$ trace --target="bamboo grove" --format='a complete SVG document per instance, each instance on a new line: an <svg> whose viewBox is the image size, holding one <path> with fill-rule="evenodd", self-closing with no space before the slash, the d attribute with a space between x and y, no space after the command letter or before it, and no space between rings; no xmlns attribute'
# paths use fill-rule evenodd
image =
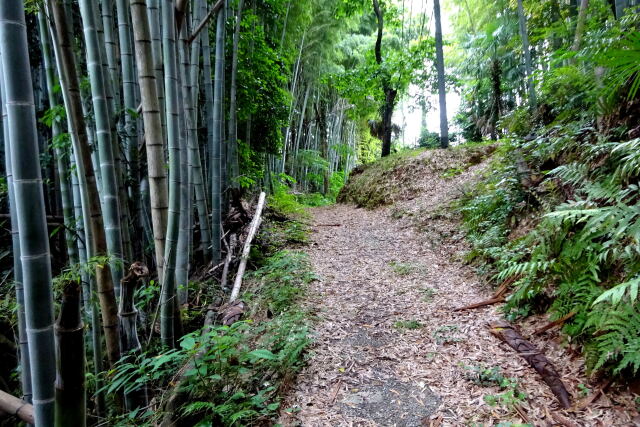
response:
<svg viewBox="0 0 640 427"><path fill-rule="evenodd" d="M16 302L18 361L22 399L32 404L36 426L79 426L104 422L111 416L149 407L154 392L140 385L115 396L107 392L114 369L130 355L157 354L176 348L184 334L193 330L188 308L199 295L216 287L230 292L222 266L236 248L237 216L244 211L242 200L263 189L274 196L293 193L317 202L332 200L355 166L391 152L392 116L397 102L417 80L425 88L439 78L443 104L445 91L441 33L434 39L428 34L426 9L408 15L396 2L259 0L8 0L0 3L0 87L4 149L6 223L11 226L7 275ZM236 298L249 253L246 246L232 299ZM190 279L197 273L210 279L205 290ZM154 305L141 309L135 298L146 295ZM448 145L445 113L442 144ZM437 54L438 73L430 71ZM393 68L401 66L400 77L393 75Z"/></svg>

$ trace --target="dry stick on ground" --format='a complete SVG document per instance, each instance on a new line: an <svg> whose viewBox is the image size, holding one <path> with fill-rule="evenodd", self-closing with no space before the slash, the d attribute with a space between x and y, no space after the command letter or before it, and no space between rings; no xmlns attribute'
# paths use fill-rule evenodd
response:
<svg viewBox="0 0 640 427"><path fill-rule="evenodd" d="M226 289L228 280L229 267L232 260L236 245L237 241L237 237L235 233L230 235L229 244L227 250L227 255L225 259L222 275L221 281L221 285L222 289Z"/></svg>
<svg viewBox="0 0 640 427"><path fill-rule="evenodd" d="M23 421L29 424L33 424L35 423L32 405L24 401L1 390L0 391L0 410L8 414L16 416Z"/></svg>
<svg viewBox="0 0 640 427"><path fill-rule="evenodd" d="M556 423L561 425L565 427L579 427L579 425L566 417L556 412L551 412L551 416L555 422Z"/></svg>
<svg viewBox="0 0 640 427"><path fill-rule="evenodd" d="M503 302L505 301L505 295L510 285L516 280L516 275L503 283L496 291L490 299L469 305L461 307L454 309L454 311L460 311L474 309Z"/></svg>
<svg viewBox="0 0 640 427"><path fill-rule="evenodd" d="M251 246L251 243L258 229L262 219L261 216L265 203L266 195L263 191L260 195L259 199L253 219L251 223L242 254L240 264L236 276L232 292L229 301L232 302L238 297L240 290L244 273L245 272Z"/></svg>
<svg viewBox="0 0 640 427"><path fill-rule="evenodd" d="M586 408L596 401L599 397L603 395L605 390L611 385L612 381L611 379L607 379L599 386L597 390L590 395L579 401L575 406L577 410L582 410Z"/></svg>
<svg viewBox="0 0 640 427"><path fill-rule="evenodd" d="M541 375L545 383L549 386L563 408L568 408L571 406L570 397L559 375L549 360L532 344L524 339L515 329L512 325L504 322L498 322L489 325L490 333L506 343L515 350Z"/></svg>
<svg viewBox="0 0 640 427"><path fill-rule="evenodd" d="M578 313L574 311L570 312L570 313L555 321L551 322L544 326L536 330L536 331L531 335L536 336L540 335L548 330L561 325L565 323L565 322L573 317Z"/></svg>
<svg viewBox="0 0 640 427"><path fill-rule="evenodd" d="M499 303L506 301L504 297L499 297L497 298L493 298L477 303L472 304L467 306L457 308L452 311L461 311L479 308Z"/></svg>

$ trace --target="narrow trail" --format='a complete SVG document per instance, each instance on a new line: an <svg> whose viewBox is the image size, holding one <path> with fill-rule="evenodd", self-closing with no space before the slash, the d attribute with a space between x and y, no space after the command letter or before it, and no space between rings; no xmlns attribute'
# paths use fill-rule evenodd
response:
<svg viewBox="0 0 640 427"><path fill-rule="evenodd" d="M483 164L470 169L455 179L433 185L418 198L373 211L346 205L337 205L313 210L312 243L307 250L319 279L311 285L307 304L318 317L308 366L302 371L282 407L281 423L290 426L427 426L496 425L503 422L555 425L556 400L537 375L513 352L490 335L485 325L501 318L496 307L455 313L454 308L490 298L492 291L461 259L466 248L456 220L443 209L459 193L452 189L477 178ZM569 356L558 340L539 340L536 344L558 368L570 391L579 398L578 383L586 383L581 362L576 356ZM514 403L500 402L493 407L485 402L485 395L496 396L509 390L473 383L471 367L487 367L499 366L504 377L511 378L526 398ZM594 405L586 410L559 415L580 425L635 425L619 423L624 415L604 402L604 407ZM423 216L436 218L427 232L417 230L414 222L405 218L396 219L398 210L415 209L416 205Z"/></svg>

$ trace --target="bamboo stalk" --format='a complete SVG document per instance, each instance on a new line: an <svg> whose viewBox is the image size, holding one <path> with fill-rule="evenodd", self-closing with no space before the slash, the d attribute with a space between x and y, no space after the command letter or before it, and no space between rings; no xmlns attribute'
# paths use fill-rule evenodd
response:
<svg viewBox="0 0 640 427"><path fill-rule="evenodd" d="M17 417L21 420L29 424L35 424L34 410L32 405L25 401L11 395L1 390L0 391L0 410L4 411L5 413L13 415Z"/></svg>
<svg viewBox="0 0 640 427"><path fill-rule="evenodd" d="M76 162L78 173L86 182L83 207L83 216L91 226L85 230L92 235L91 241L88 245L88 258L107 255L108 251L99 195L93 168L91 162L91 157L81 103L79 84L72 46L72 37L69 30L66 13L62 5L57 0L49 0L48 5L55 24L54 48L58 70L61 80L62 92L75 151L77 157ZM110 269L97 266L96 273L97 291L101 308L102 322L109 362L113 366L120 358L120 350L118 332L117 308L111 273Z"/></svg>
<svg viewBox="0 0 640 427"><path fill-rule="evenodd" d="M78 251L73 230L74 226L72 192L70 184L69 162L68 160L69 152L60 148L60 144L54 144L54 150L59 181L63 215L63 221L65 228L65 237L69 259L72 264L78 263ZM42 50L43 61L44 65L49 106L52 109L59 105L59 98L54 89L56 83L54 76L54 66L51 52L50 39L46 22L46 17L42 11L38 12L39 33ZM53 120L52 125L52 136L54 140L62 134L60 124L57 120Z"/></svg>
<svg viewBox="0 0 640 427"><path fill-rule="evenodd" d="M103 193L103 206L104 226L109 254L114 258L110 265L116 294L119 292L119 284L122 277L122 269L123 245L121 232L119 198L119 189L113 150L112 140L110 110L107 97L105 78L102 65L96 24L95 3L89 0L80 0L79 4L83 23L83 29L86 48L87 64L91 86L92 99L98 146L100 156Z"/></svg>
<svg viewBox="0 0 640 427"><path fill-rule="evenodd" d="M145 130L145 146L147 158L153 235L155 244L156 264L159 279L163 279L164 263L165 241L168 218L168 193L166 169L164 159L164 137L162 121L161 104L158 94L157 73L154 69L153 42L148 21L145 19L146 7L144 0L131 0L130 3L135 42L137 66L143 109L143 118Z"/></svg>
<svg viewBox="0 0 640 427"><path fill-rule="evenodd" d="M231 72L231 82L229 108L228 139L231 177L230 178L230 187L237 188L239 187L237 180L240 174L239 169L237 143L238 137L237 132L237 80L239 43L244 0L239 0L234 34L233 37L233 46Z"/></svg>
<svg viewBox="0 0 640 427"><path fill-rule="evenodd" d="M133 209L128 221L135 236L140 236L142 227L141 222L141 210L139 160L136 125L137 121L134 115L137 108L136 95L136 77L130 14L128 0L116 0L117 17L122 75L124 118L124 126L123 130L126 158L129 169L129 188L128 193ZM141 247L139 239L135 239L132 243L136 257L141 255ZM124 222L121 224L127 229Z"/></svg>
<svg viewBox="0 0 640 427"><path fill-rule="evenodd" d="M26 328L29 342L35 422L39 426L52 425L54 418L55 347L53 324L53 300L49 244L41 174L34 102L23 0L5 0L0 3L0 50L4 88L4 101L7 112L7 121L15 200L15 209L18 225L25 300Z"/></svg>
<svg viewBox="0 0 640 427"><path fill-rule="evenodd" d="M224 28L226 20L226 4L218 12L216 27L215 66L213 92L212 122L209 122L212 128L212 147L210 164L212 181L211 214L212 214L211 231L213 263L218 264L221 259L222 215L222 195L225 164L222 157L223 139L223 108L224 86L223 82L225 49Z"/></svg>
<svg viewBox="0 0 640 427"><path fill-rule="evenodd" d="M163 344L170 347L175 345L174 327L175 283L175 274L180 215L180 160L178 104L178 79L176 57L176 32L174 2L170 0L163 0L162 13L163 56L165 68L165 89L166 101L165 108L168 146L169 150L169 212L164 259L165 264L161 295L161 336Z"/></svg>
<svg viewBox="0 0 640 427"><path fill-rule="evenodd" d="M1 64L0 62L0 102L2 105L2 116L5 156L6 175L10 214L13 263L13 281L15 286L18 324L19 355L21 372L21 382L23 399L31 403L32 397L31 370L29 356L29 346L26 327L25 307L23 277L21 259L20 239L18 227L18 220L16 207L15 193L13 185L13 175L11 161L11 147L7 113L5 101L5 94L4 79Z"/></svg>
<svg viewBox="0 0 640 427"><path fill-rule="evenodd" d="M128 353L132 352L137 353L141 353L141 345L138 337L137 326L138 311L135 307L134 295L136 288L140 286L149 273L147 266L140 262L135 262L130 266L128 274L122 279L119 312L122 349L123 353ZM126 401L127 409L132 410L139 407L146 406L148 397L144 387L126 394Z"/></svg>
<svg viewBox="0 0 640 427"><path fill-rule="evenodd" d="M84 327L81 314L81 295L79 278L64 283L63 297L59 316L55 327L57 342L57 362L55 424L60 427L71 426L85 427L86 423L85 357L84 352Z"/></svg>
<svg viewBox="0 0 640 427"><path fill-rule="evenodd" d="M187 303L188 274L190 247L190 219L192 211L190 207L192 196L190 178L189 152L188 147L190 120L192 113L188 85L190 62L186 37L189 25L186 21L181 27L178 48L179 52L180 66L178 72L181 95L178 99L178 110L185 113L179 115L180 167L180 221L177 247L176 268L177 304L182 305Z"/></svg>

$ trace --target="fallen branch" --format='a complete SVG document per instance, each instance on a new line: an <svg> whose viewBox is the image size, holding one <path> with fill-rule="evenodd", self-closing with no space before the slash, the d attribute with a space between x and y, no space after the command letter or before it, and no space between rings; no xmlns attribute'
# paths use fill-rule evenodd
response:
<svg viewBox="0 0 640 427"><path fill-rule="evenodd" d="M0 410L6 413L17 417L21 420L29 424L34 424L35 422L33 410L33 406L30 404L24 401L1 390L0 391Z"/></svg>
<svg viewBox="0 0 640 427"><path fill-rule="evenodd" d="M555 422L565 427L579 427L579 425L566 417L556 412L551 412L551 416Z"/></svg>
<svg viewBox="0 0 640 427"><path fill-rule="evenodd" d="M605 390L611 385L612 381L611 379L606 379L602 384L597 390L588 396L578 402L575 406L577 410L582 410L586 408L596 401L599 397L603 395Z"/></svg>
<svg viewBox="0 0 640 427"><path fill-rule="evenodd" d="M532 422L530 418L528 416L525 410L521 405L517 404L515 404L514 408L515 410L520 416L524 422L528 424L532 424Z"/></svg>
<svg viewBox="0 0 640 427"><path fill-rule="evenodd" d="M266 195L263 191L260 195L259 199L253 219L251 223L242 254L231 295L229 301L232 302L238 297L242 283L243 277L245 271L249 256L252 241L260 225L262 219L261 216L265 203Z"/></svg>
<svg viewBox="0 0 640 427"><path fill-rule="evenodd" d="M339 227L343 225L341 224L316 224L313 226L318 227Z"/></svg>
<svg viewBox="0 0 640 427"><path fill-rule="evenodd" d="M517 332L513 326L505 322L497 322L489 326L490 333L506 343L515 350L523 358L541 375L543 380L550 388L563 408L567 408L571 406L570 397L559 375L551 363L534 345L527 341Z"/></svg>
<svg viewBox="0 0 640 427"><path fill-rule="evenodd" d="M536 330L532 335L535 336L541 335L543 333L557 326L559 326L563 324L568 320L575 316L577 314L574 310L568 314L557 320L549 323L546 325Z"/></svg>
<svg viewBox="0 0 640 427"><path fill-rule="evenodd" d="M227 254L225 260L221 280L221 285L222 289L226 291L228 279L229 267L232 260L235 249L237 239L235 233L230 235L229 244L227 250Z"/></svg>
<svg viewBox="0 0 640 427"><path fill-rule="evenodd" d="M505 301L505 297L500 297L496 298L493 298L480 302L472 304L467 306L461 307L454 309L455 312L479 308L503 302Z"/></svg>
<svg viewBox="0 0 640 427"><path fill-rule="evenodd" d="M496 304L500 303L505 301L505 295L508 290L510 285L515 281L516 277L515 276L505 281L495 292L490 299L486 300L466 306L457 308L453 310L454 312L474 309Z"/></svg>

